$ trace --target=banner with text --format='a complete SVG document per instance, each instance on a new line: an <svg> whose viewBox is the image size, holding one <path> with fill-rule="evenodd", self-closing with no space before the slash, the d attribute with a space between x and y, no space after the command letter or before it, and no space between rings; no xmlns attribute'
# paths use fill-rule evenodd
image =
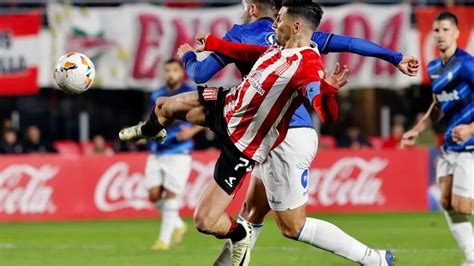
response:
<svg viewBox="0 0 474 266"><path fill-rule="evenodd" d="M474 52L474 25L473 21L474 7L462 6L464 7L456 7L448 9L431 7L419 8L416 9L416 22L419 33L420 51L420 58L423 71L423 83L428 84L429 80L427 70L426 68L429 62L439 56L439 52L436 48L432 32L433 21L436 16L443 11L449 11L453 13L458 17L459 23L458 28L459 26L460 35L457 41L459 47L465 50L472 55Z"/></svg>
<svg viewBox="0 0 474 266"><path fill-rule="evenodd" d="M80 51L91 57L96 66L97 72L95 86L106 88L132 88L148 90L155 88L163 82L163 62L175 55L178 46L186 42L193 44L195 33L209 33L222 37L235 23L240 23L241 5L222 8L186 9L172 9L148 5L126 5L110 8L75 8L50 3L48 7L48 16L53 34L53 57L57 58L69 51ZM407 51L409 45L419 45L405 40L409 24L410 6L406 5L377 6L362 4L353 4L326 9L320 30L364 38L397 51ZM418 80L408 78L399 73L397 69L388 63L382 61L349 54L337 54L324 57L328 68L332 69L337 62L348 65L351 72L349 88L374 87L402 88ZM230 86L238 84L241 79L240 75L232 65L218 73L210 83L215 85ZM202 54L200 58L207 56Z"/></svg>
<svg viewBox="0 0 474 266"><path fill-rule="evenodd" d="M38 73L40 65L41 52L35 49L40 41L41 17L41 12L33 12L18 14L0 14L0 96L9 95L16 95L33 94L38 92ZM41 67L51 67L46 64Z"/></svg>
<svg viewBox="0 0 474 266"><path fill-rule="evenodd" d="M131 153L112 156L89 156L71 157L48 155L2 156L0 162L0 221L19 221L83 219L124 218L154 217L158 214L148 199L147 191L144 184L144 170L147 154L143 153ZM307 176L302 174L301 186L308 186L309 200L307 208L308 212L345 212L426 211L428 207L427 191L428 187L428 150L390 151L340 151L320 151ZM194 152L192 171L186 190L181 199L183 206L181 213L186 216L191 216L200 196L208 182L213 182L212 177L215 162L218 156L218 151ZM248 181L247 180L228 209L230 213L237 214L244 199Z"/></svg>

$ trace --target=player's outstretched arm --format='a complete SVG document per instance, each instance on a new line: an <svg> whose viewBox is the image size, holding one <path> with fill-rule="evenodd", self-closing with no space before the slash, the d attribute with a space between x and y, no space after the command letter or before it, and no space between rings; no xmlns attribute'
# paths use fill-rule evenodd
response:
<svg viewBox="0 0 474 266"><path fill-rule="evenodd" d="M416 140L420 133L424 131L426 128L426 124L427 126L426 120L432 116L432 113L435 108L437 103L435 99L433 99L433 101L425 114L413 128L403 134L402 139L400 143L401 148L414 146L416 144Z"/></svg>
<svg viewBox="0 0 474 266"><path fill-rule="evenodd" d="M181 59L183 63L187 76L197 84L206 82L212 78L215 74L225 67L225 64L221 62L216 57L214 53L210 55L202 61L198 61L195 51L189 51L184 53Z"/></svg>
<svg viewBox="0 0 474 266"><path fill-rule="evenodd" d="M244 44L223 40L216 37L212 35L207 35L204 37L197 37L198 41L202 42L204 45L203 49L207 51L212 51L217 52L226 56L234 60L248 62L256 62L261 55L268 49L268 47L249 44Z"/></svg>
<svg viewBox="0 0 474 266"><path fill-rule="evenodd" d="M405 56L402 54L383 47L375 43L363 39L347 36L343 36L320 32L315 32L312 37L312 40L317 43L320 48L322 53L337 52L348 52L358 54L364 56L375 57L389 62L398 68L403 73L409 76L416 76L419 69L419 63L417 58L412 56Z"/></svg>

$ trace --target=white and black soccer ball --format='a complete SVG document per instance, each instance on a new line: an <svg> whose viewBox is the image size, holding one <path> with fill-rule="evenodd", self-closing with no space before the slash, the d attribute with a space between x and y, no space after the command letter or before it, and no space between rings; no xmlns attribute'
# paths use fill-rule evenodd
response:
<svg viewBox="0 0 474 266"><path fill-rule="evenodd" d="M88 57L83 54L75 52L71 52L59 58L56 64L53 76L55 82L62 91L69 94L79 94L83 93L88 90L91 86L94 80L95 76L95 70L94 66L92 62Z"/></svg>

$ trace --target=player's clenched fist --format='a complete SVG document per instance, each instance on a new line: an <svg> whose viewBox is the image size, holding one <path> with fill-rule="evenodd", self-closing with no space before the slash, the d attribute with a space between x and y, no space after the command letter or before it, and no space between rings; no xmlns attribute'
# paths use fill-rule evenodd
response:
<svg viewBox="0 0 474 266"><path fill-rule="evenodd" d="M473 135L474 135L474 126L466 124L461 124L463 125L459 125L453 128L452 133L452 137L453 141L457 143L457 144L461 144L466 141Z"/></svg>
<svg viewBox="0 0 474 266"><path fill-rule="evenodd" d="M196 45L196 49L199 53L200 52L204 51L205 45L207 39L210 34L211 33L207 33L203 34L197 34L195 37Z"/></svg>
<svg viewBox="0 0 474 266"><path fill-rule="evenodd" d="M403 134L401 142L401 146L402 148L408 146L414 146L416 142L416 138L418 137L419 133L417 130L413 130L413 129L408 131Z"/></svg>
<svg viewBox="0 0 474 266"><path fill-rule="evenodd" d="M194 52L194 49L187 43L181 45L180 46L177 51L177 56L182 59L182 58L186 53L191 51Z"/></svg>

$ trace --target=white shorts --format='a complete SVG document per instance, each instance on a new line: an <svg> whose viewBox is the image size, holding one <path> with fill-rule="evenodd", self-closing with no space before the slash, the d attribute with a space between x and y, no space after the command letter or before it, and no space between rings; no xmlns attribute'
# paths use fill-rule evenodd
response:
<svg viewBox="0 0 474 266"><path fill-rule="evenodd" d="M174 193L179 195L183 192L191 171L191 167L192 159L191 155L185 154L180 154L160 155L150 154L148 157L145 170L145 184L147 189L155 187L161 186Z"/></svg>
<svg viewBox="0 0 474 266"><path fill-rule="evenodd" d="M318 142L318 136L313 128L290 128L286 137L280 145L271 151L265 162L261 164L257 163L254 168L252 175L258 178L261 178L264 184L269 204L272 210L277 211L282 211L294 209L303 205L308 201L309 175L309 168L317 152Z"/></svg>
<svg viewBox="0 0 474 266"><path fill-rule="evenodd" d="M443 151L437 163L436 171L437 179L441 178L440 177L452 175L453 177L453 184L452 193L463 197L470 198L474 199L474 153L470 152L459 152L461 153L447 151Z"/></svg>

